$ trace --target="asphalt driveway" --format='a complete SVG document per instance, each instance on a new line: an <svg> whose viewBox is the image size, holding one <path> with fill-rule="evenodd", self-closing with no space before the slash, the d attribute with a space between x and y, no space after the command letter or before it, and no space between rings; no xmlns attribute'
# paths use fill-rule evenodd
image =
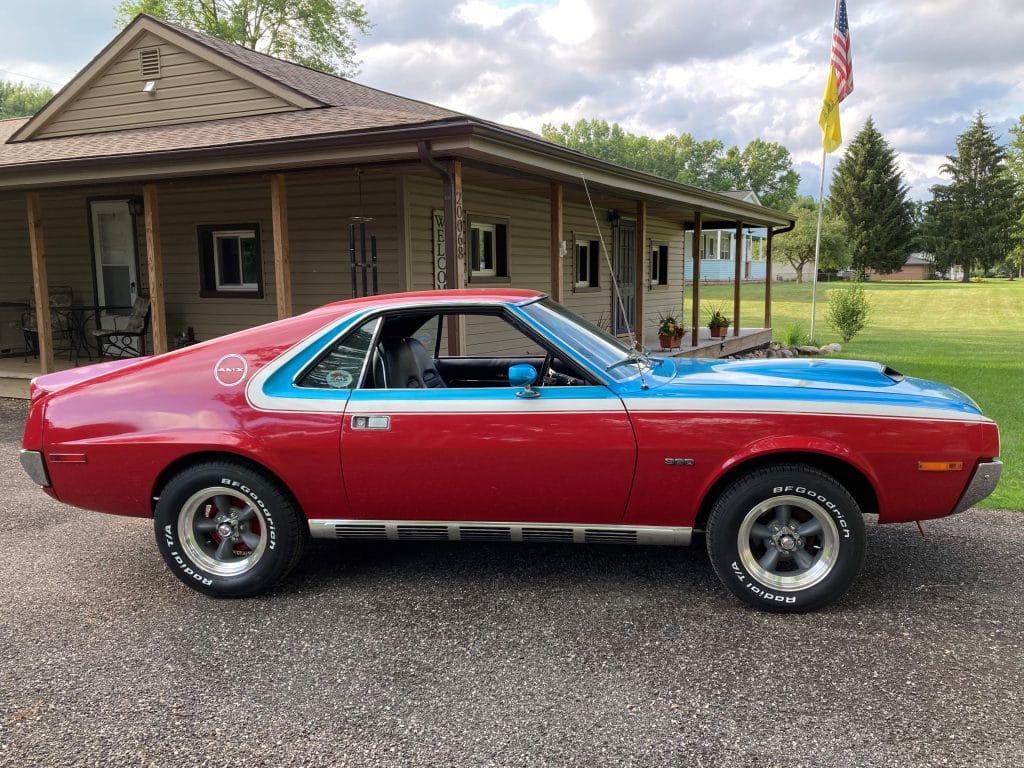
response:
<svg viewBox="0 0 1024 768"><path fill-rule="evenodd" d="M270 596L244 601L213 601L185 588L163 567L147 521L102 516L65 507L39 492L19 469L17 450L26 403L0 399L0 766L730 766L1020 766L1024 761L1024 513L977 510L926 526L924 539L914 526L869 526L868 556L861 578L845 599L821 614L773 617L746 609L721 589L702 549L553 545L317 544L287 583Z"/></svg>

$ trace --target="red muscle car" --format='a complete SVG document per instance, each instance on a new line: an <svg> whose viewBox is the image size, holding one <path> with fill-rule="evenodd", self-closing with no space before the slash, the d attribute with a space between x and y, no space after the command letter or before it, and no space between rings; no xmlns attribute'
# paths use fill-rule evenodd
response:
<svg viewBox="0 0 1024 768"><path fill-rule="evenodd" d="M432 540L619 543L683 545L702 533L713 565L725 585L745 602L772 611L805 611L825 606L847 590L863 561L865 513L883 523L913 521L960 513L993 491L1000 474L998 429L969 397L945 385L905 377L877 363L823 360L697 360L654 357L636 350L535 291L506 289L407 293L347 301L159 356L102 363L34 379L21 459L28 474L54 498L85 509L154 519L157 544L171 571L191 588L216 597L250 597L279 583L300 559L309 536L347 540Z"/></svg>

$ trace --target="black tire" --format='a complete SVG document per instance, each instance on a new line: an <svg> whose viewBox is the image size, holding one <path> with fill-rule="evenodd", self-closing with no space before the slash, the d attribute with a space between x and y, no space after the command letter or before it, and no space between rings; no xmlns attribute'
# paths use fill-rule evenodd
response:
<svg viewBox="0 0 1024 768"><path fill-rule="evenodd" d="M833 477L812 467L796 464L779 464L750 472L729 485L712 507L707 527L707 549L713 566L725 586L744 602L766 611L799 613L823 608L845 593L857 575L863 562L865 538L863 515L853 496Z"/></svg>
<svg viewBox="0 0 1024 768"><path fill-rule="evenodd" d="M309 534L307 524L291 497L271 478L246 466L229 462L208 462L190 467L173 477L163 490L156 505L154 520L157 545L170 570L188 586L208 596L234 598L255 596L271 588L284 578L300 560Z"/></svg>

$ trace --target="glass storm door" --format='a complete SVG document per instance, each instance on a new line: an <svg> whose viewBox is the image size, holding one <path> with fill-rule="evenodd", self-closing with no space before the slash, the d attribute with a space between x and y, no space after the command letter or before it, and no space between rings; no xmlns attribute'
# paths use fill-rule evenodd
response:
<svg viewBox="0 0 1024 768"><path fill-rule="evenodd" d="M137 295L138 283L134 227L127 200L93 201L91 207L93 246L98 305L119 308L103 313L101 320L103 327L114 327L114 316L128 314Z"/></svg>
<svg viewBox="0 0 1024 768"><path fill-rule="evenodd" d="M615 228L614 255L614 264L619 297L613 297L614 334L624 334L632 330L635 315L636 265L636 222L620 220Z"/></svg>

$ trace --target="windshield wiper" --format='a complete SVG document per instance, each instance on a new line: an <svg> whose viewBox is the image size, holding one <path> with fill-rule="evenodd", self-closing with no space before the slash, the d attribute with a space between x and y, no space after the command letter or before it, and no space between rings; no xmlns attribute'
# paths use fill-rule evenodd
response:
<svg viewBox="0 0 1024 768"><path fill-rule="evenodd" d="M644 366L650 367L652 364L650 357L640 350L635 349L630 351L626 358L613 363L606 367L607 372L626 365L635 365L640 376L642 389L647 389L648 387L643 375Z"/></svg>

